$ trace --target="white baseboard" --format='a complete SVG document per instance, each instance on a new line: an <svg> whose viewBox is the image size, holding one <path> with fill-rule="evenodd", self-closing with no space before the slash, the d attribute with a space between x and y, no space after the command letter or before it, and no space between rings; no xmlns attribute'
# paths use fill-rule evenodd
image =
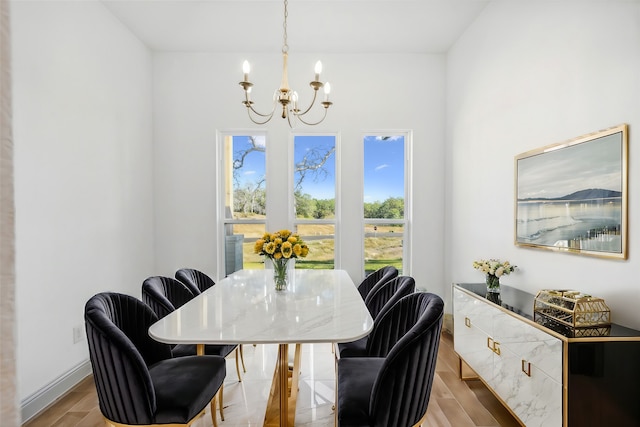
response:
<svg viewBox="0 0 640 427"><path fill-rule="evenodd" d="M449 313L445 313L444 315L443 324L443 330L451 334L453 334L453 315Z"/></svg>
<svg viewBox="0 0 640 427"><path fill-rule="evenodd" d="M86 360L62 375L28 397L21 401L21 409L22 423L25 423L42 412L63 396L81 381L92 373L90 361Z"/></svg>

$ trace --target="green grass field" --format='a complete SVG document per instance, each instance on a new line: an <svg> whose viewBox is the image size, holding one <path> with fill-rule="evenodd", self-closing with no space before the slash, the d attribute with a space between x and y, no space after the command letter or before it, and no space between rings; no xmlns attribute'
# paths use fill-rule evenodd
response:
<svg viewBox="0 0 640 427"><path fill-rule="evenodd" d="M366 274L388 265L392 265L402 272L402 227L394 226L378 226L374 233L373 227L365 227L366 236L365 241L365 270ZM314 225L306 224L300 227L299 231L303 239L305 239L310 249L308 257L296 259L296 267L306 269L334 269L334 239L322 239L314 240L313 236L335 235L335 229L333 225L324 224ZM265 230L262 224L235 224L233 233L245 235L243 246L243 269L264 269L264 259L254 253L254 245L256 240L264 234Z"/></svg>

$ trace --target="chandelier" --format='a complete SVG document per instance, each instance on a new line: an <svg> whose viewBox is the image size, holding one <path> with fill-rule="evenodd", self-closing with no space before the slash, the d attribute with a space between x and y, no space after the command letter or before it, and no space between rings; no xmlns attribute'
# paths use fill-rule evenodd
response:
<svg viewBox="0 0 640 427"><path fill-rule="evenodd" d="M320 74L322 71L322 65L319 60L315 65L315 75L314 80L309 83L313 90L313 98L308 108L303 110L299 108L298 99L298 93L290 89L288 82L288 71L287 67L288 55L287 33L288 1L284 0L284 18L283 29L284 27L282 52L283 58L283 70L282 81L279 89L274 92L273 101L273 107L270 113L266 114L261 113L255 110L250 95L253 84L249 80L250 67L249 62L245 60L243 64L244 80L239 83L243 88L245 95L245 100L241 102L246 106L248 115L250 119L253 123L261 125L270 121L279 104L282 109L281 117L286 118L290 127L294 127L296 120L308 125L316 125L320 123L326 118L328 108L333 104L329 101L330 85L328 82L324 83L320 81ZM324 87L324 100L320 103L324 108L324 113L321 119L315 122L307 121L303 118L313 107L316 101L318 94L318 90Z"/></svg>

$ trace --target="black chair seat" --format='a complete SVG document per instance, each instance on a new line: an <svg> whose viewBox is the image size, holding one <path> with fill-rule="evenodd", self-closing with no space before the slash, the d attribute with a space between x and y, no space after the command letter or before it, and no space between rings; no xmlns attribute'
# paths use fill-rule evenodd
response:
<svg viewBox="0 0 640 427"><path fill-rule="evenodd" d="M207 355L214 355L218 356L225 357L235 350L238 346L234 344L235 345L205 345L204 352ZM173 347L172 352L174 357L190 356L196 354L196 344L180 344Z"/></svg>
<svg viewBox="0 0 640 427"><path fill-rule="evenodd" d="M338 343L336 353L337 358L344 358L361 357L366 356L367 349L368 335L362 338L352 342L342 343Z"/></svg>
<svg viewBox="0 0 640 427"><path fill-rule="evenodd" d="M149 373L155 390L157 406L154 423L161 424L168 424L173 423L186 424L196 416L211 400L211 396L215 395L223 382L226 374L224 358L215 356L188 356L159 362L149 368ZM180 381L176 381L176 376L180 376Z"/></svg>
<svg viewBox="0 0 640 427"><path fill-rule="evenodd" d="M344 426L361 427L367 427L373 424L369 417L369 412L370 398L374 384L382 367L384 362L384 358L349 357L338 360L338 388L340 392L338 396L339 418L339 425Z"/></svg>

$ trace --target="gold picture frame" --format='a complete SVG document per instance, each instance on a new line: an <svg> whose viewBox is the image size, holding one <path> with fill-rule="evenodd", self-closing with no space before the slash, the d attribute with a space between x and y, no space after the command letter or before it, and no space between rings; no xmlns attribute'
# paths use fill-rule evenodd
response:
<svg viewBox="0 0 640 427"><path fill-rule="evenodd" d="M627 259L628 147L628 124L613 127L578 137L571 140L529 151L515 156L515 208L514 241L517 246L531 247L608 258Z"/></svg>

